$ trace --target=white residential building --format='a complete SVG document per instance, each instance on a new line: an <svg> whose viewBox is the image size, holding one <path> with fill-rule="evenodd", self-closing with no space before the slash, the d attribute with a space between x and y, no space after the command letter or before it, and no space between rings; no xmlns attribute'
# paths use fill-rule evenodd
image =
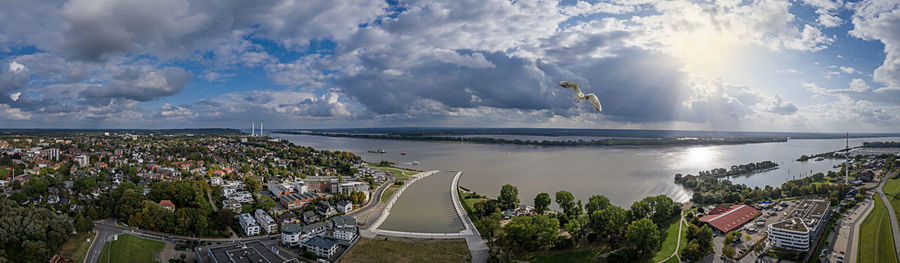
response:
<svg viewBox="0 0 900 263"><path fill-rule="evenodd" d="M267 234L271 234L276 232L278 227L274 219L261 209L257 209L255 212L255 218L261 229L267 233Z"/></svg>
<svg viewBox="0 0 900 263"><path fill-rule="evenodd" d="M784 220L768 225L768 234L769 244L774 247L798 251L809 251L810 247L816 244L816 241L826 224L831 212L829 201L819 200L803 200L791 211L785 215Z"/></svg>
<svg viewBox="0 0 900 263"><path fill-rule="evenodd" d="M238 191L229 196L230 199L233 199L238 201L242 203L249 203L253 201L253 197L251 193L247 191Z"/></svg>
<svg viewBox="0 0 900 263"><path fill-rule="evenodd" d="M210 185L213 186L218 186L223 184L223 179L220 177L210 177Z"/></svg>
<svg viewBox="0 0 900 263"><path fill-rule="evenodd" d="M50 160L59 161L59 155L60 153L58 148L49 148L51 149L47 149L47 158Z"/></svg>
<svg viewBox="0 0 900 263"><path fill-rule="evenodd" d="M260 227L249 213L239 214L239 223L247 236L259 235L260 231Z"/></svg>
<svg viewBox="0 0 900 263"><path fill-rule="evenodd" d="M281 227L282 243L284 245L290 247L298 246L300 243L301 228L299 224L285 224Z"/></svg>
<svg viewBox="0 0 900 263"><path fill-rule="evenodd" d="M74 162L80 167L84 167L88 165L89 163L89 157L86 155L79 155L74 158Z"/></svg>
<svg viewBox="0 0 900 263"><path fill-rule="evenodd" d="M302 243L303 247L321 257L330 258L335 252L337 248L337 243L327 239L320 237L316 236Z"/></svg>
<svg viewBox="0 0 900 263"><path fill-rule="evenodd" d="M344 200L337 202L336 207L336 208L338 212L347 213L351 211L352 211L353 207L352 203L348 201Z"/></svg>
<svg viewBox="0 0 900 263"><path fill-rule="evenodd" d="M241 203L236 200L231 199L227 199L222 201L223 203L222 209L229 209L235 213L239 213L242 209L242 207Z"/></svg>
<svg viewBox="0 0 900 263"><path fill-rule="evenodd" d="M346 241L351 241L355 238L357 234L356 233L357 229L354 227L350 228L338 228L334 229L333 234L335 238Z"/></svg>

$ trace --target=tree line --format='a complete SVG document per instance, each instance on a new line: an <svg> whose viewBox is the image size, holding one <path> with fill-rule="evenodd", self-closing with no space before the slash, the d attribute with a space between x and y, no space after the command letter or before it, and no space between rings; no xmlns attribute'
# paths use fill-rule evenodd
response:
<svg viewBox="0 0 900 263"><path fill-rule="evenodd" d="M896 148L900 147L900 141L879 141L877 142L863 142L863 147L870 148Z"/></svg>
<svg viewBox="0 0 900 263"><path fill-rule="evenodd" d="M313 135L321 136L375 139L403 140L424 141L461 142L493 144L507 144L524 145L547 146L655 146L678 145L722 145L756 143L787 142L787 138L645 138L582 140L532 140L508 139L485 137L436 136L430 135L409 135L387 134L362 134L319 132L280 132L288 134Z"/></svg>
<svg viewBox="0 0 900 263"><path fill-rule="evenodd" d="M613 250L607 258L608 262L620 262L629 261L654 253L664 238L665 230L660 226L681 216L681 205L665 195L651 196L633 203L629 209L619 207L610 203L609 199L602 195L591 196L585 205L568 191L558 191L552 196L546 192L535 195L533 215L513 217L504 227L500 226L504 210L515 209L519 207L518 189L511 185L503 185L498 199L486 199L474 203L472 210L468 212L478 230L491 248L491 262L509 262L514 260L513 255L556 248L562 249L579 246L590 243L603 243ZM561 208L559 212L551 211L550 206L553 201ZM560 230L569 235L559 235Z"/></svg>
<svg viewBox="0 0 900 263"><path fill-rule="evenodd" d="M694 193L692 197L693 202L699 204L737 203L750 204L785 197L792 197L812 195L821 195L826 196L830 200L839 202L851 188L843 183L833 184L814 184L814 182L819 182L825 179L825 174L821 173L816 174L798 179L788 181L778 187L766 186L765 188L755 187L752 188L743 184L734 184L730 181L725 179L714 179L698 181L694 181L691 187ZM828 174L833 178L837 174L832 172Z"/></svg>

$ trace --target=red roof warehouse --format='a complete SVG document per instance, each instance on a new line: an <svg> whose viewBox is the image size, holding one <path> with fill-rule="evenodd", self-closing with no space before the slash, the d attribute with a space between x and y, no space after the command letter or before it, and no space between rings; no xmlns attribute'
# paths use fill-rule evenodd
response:
<svg viewBox="0 0 900 263"><path fill-rule="evenodd" d="M756 209L747 205L734 205L729 207L721 206L715 208L707 215L700 218L700 221L709 224L721 232L726 233L753 219L755 215L761 213Z"/></svg>

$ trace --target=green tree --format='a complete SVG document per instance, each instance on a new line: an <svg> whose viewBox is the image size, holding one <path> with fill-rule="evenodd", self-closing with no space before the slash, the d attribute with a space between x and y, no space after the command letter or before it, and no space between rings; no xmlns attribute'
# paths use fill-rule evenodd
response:
<svg viewBox="0 0 900 263"><path fill-rule="evenodd" d="M245 183L245 188L246 190L251 192L252 193L256 193L261 190L261 185L257 179L253 176L245 176L243 179L244 185Z"/></svg>
<svg viewBox="0 0 900 263"><path fill-rule="evenodd" d="M632 220L639 220L643 218L648 218L652 213L652 208L650 204L645 200L640 200L633 203L631 207L630 214Z"/></svg>
<svg viewBox="0 0 900 263"><path fill-rule="evenodd" d="M601 240L604 240L610 243L616 243L623 238L628 222L628 214L627 210L612 205L604 209L595 212L590 215L589 225L597 234Z"/></svg>
<svg viewBox="0 0 900 263"><path fill-rule="evenodd" d="M277 205L275 201L270 198L270 197L264 195L255 199L253 204L254 208L259 209L261 209L265 211L269 211L275 207Z"/></svg>
<svg viewBox="0 0 900 263"><path fill-rule="evenodd" d="M609 206L611 205L609 199L602 195L594 195L589 198L589 201L585 207L587 211L587 214L590 215L597 211L604 209Z"/></svg>
<svg viewBox="0 0 900 263"><path fill-rule="evenodd" d="M696 240L692 240L687 243L685 247L681 252L681 259L688 262L699 261L704 255L704 253L699 245Z"/></svg>
<svg viewBox="0 0 900 263"><path fill-rule="evenodd" d="M555 196L556 198L556 203L558 204L565 214L570 215L572 214L576 205L574 201L574 196L570 192L563 190L556 192Z"/></svg>
<svg viewBox="0 0 900 263"><path fill-rule="evenodd" d="M735 254L735 248L730 244L725 244L722 248L722 253L725 257L730 258L734 258Z"/></svg>
<svg viewBox="0 0 900 263"><path fill-rule="evenodd" d="M551 198L548 193L540 193L535 197L534 202L534 209L535 213L539 214L543 214L549 209L549 205L550 205L552 201Z"/></svg>
<svg viewBox="0 0 900 263"><path fill-rule="evenodd" d="M517 207L519 203L518 190L515 186L508 184L502 186L500 194L498 198L499 204L501 209L512 209Z"/></svg>
<svg viewBox="0 0 900 263"><path fill-rule="evenodd" d="M649 253L656 249L659 244L659 240L660 238L658 229L655 223L651 220L647 218L643 218L630 223L626 231L626 239L628 240L629 244L642 253Z"/></svg>
<svg viewBox="0 0 900 263"><path fill-rule="evenodd" d="M89 231L94 227L94 223L88 218L79 213L76 216L74 224L77 231L81 232L85 232Z"/></svg>
<svg viewBox="0 0 900 263"><path fill-rule="evenodd" d="M553 246L558 238L559 222L558 220L547 215L537 215L539 216L517 217L513 219L503 228L500 240L504 247L514 251L533 251L545 249Z"/></svg>
<svg viewBox="0 0 900 263"><path fill-rule="evenodd" d="M580 244L586 234L586 231L588 223L588 218L583 216L579 216L572 219L567 222L564 227L571 237L575 244Z"/></svg>

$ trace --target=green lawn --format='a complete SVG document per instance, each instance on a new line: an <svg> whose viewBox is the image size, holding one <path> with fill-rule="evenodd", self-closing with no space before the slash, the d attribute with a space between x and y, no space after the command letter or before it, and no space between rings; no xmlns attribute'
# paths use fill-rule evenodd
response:
<svg viewBox="0 0 900 263"><path fill-rule="evenodd" d="M375 166L375 168L386 172L393 172L395 176L411 176L416 174L420 172L409 170L392 167L376 166Z"/></svg>
<svg viewBox="0 0 900 263"><path fill-rule="evenodd" d="M889 179L885 184L884 191L893 209L896 218L900 221L900 179Z"/></svg>
<svg viewBox="0 0 900 263"><path fill-rule="evenodd" d="M6 168L0 168L0 179L7 179L5 178L9 175L10 169Z"/></svg>
<svg viewBox="0 0 900 263"><path fill-rule="evenodd" d="M862 223L859 244L858 262L897 262L897 257L893 245L892 231L890 222L890 218L887 213L887 209L881 198L876 196L875 199L875 206L870 213Z"/></svg>
<svg viewBox="0 0 900 263"><path fill-rule="evenodd" d="M116 241L109 242L105 245L98 263L115 262L145 262L150 263L154 262L154 255L160 251L165 245L163 242L138 238L134 236L126 234L121 234Z"/></svg>
<svg viewBox="0 0 900 263"><path fill-rule="evenodd" d="M393 263L402 262L471 262L471 256L466 243L464 239L436 239L432 240L422 239L386 238L380 236L376 239L360 238L357 244L342 258L340 262L368 262L366 263L389 262Z"/></svg>
<svg viewBox="0 0 900 263"><path fill-rule="evenodd" d="M80 233L74 236L61 246L58 254L63 257L74 260L76 262L83 262L91 243L86 241L89 237L92 242L96 234L88 232L84 233Z"/></svg>
<svg viewBox="0 0 900 263"><path fill-rule="evenodd" d="M402 186L399 185L391 185L385 189L381 197L381 202L387 202L393 194L395 192Z"/></svg>
<svg viewBox="0 0 900 263"><path fill-rule="evenodd" d="M665 228L661 228L661 234L665 234L664 239L660 247L660 250L657 251L653 258L651 258L649 262L658 262L664 259L670 255L675 251L677 245L679 225L681 224L680 218L676 218L666 223ZM686 227L682 227L681 244L684 245L686 244Z"/></svg>
<svg viewBox="0 0 900 263"><path fill-rule="evenodd" d="M460 191L458 191L459 196L462 203L467 212L471 214L472 211L474 211L474 204L479 201L484 200L488 200L484 198L465 198L471 195L470 194Z"/></svg>

